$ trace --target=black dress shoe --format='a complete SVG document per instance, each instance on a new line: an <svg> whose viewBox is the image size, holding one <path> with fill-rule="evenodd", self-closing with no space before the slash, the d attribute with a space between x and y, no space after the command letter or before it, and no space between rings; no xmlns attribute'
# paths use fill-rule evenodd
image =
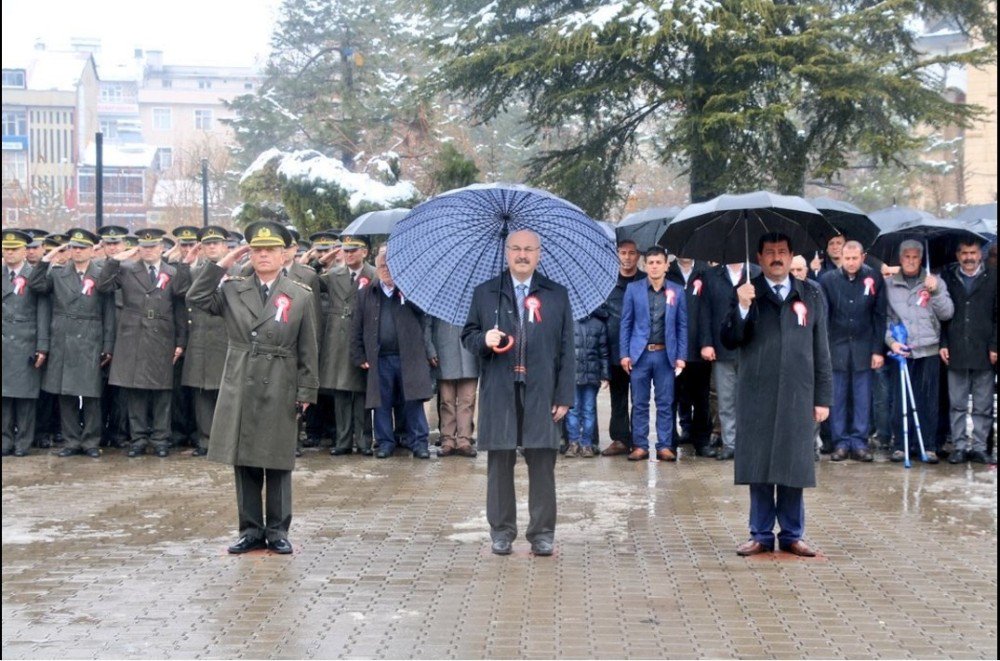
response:
<svg viewBox="0 0 1000 661"><path fill-rule="evenodd" d="M84 453L81 448L63 448L56 453L56 456L61 457L68 457Z"/></svg>
<svg viewBox="0 0 1000 661"><path fill-rule="evenodd" d="M234 544L227 548L230 554L241 554L256 550L265 549L267 545L264 539L257 539L243 536Z"/></svg>
<svg viewBox="0 0 1000 661"><path fill-rule="evenodd" d="M130 448L127 453L128 458L132 458L146 454L144 448Z"/></svg>
<svg viewBox="0 0 1000 661"><path fill-rule="evenodd" d="M865 463L869 463L874 461L874 456L870 451L866 450L861 450L859 451L855 451L851 453L851 458L856 461Z"/></svg>
<svg viewBox="0 0 1000 661"><path fill-rule="evenodd" d="M156 456L160 458L164 458L168 456L170 451L166 448L160 448L156 450Z"/></svg>
<svg viewBox="0 0 1000 661"><path fill-rule="evenodd" d="M948 462L951 464L956 464L965 463L967 459L965 451L957 449L952 451L948 458Z"/></svg>
<svg viewBox="0 0 1000 661"><path fill-rule="evenodd" d="M0 456L7 457L5 456L10 456L14 453L12 451L8 450L4 450Z"/></svg>
<svg viewBox="0 0 1000 661"><path fill-rule="evenodd" d="M206 456L208 453L207 448L195 447L192 451L191 455L195 457Z"/></svg>
<svg viewBox="0 0 1000 661"><path fill-rule="evenodd" d="M849 456L849 454L847 450L843 448L837 448L830 456L831 461L836 462L841 462L847 460Z"/></svg>
<svg viewBox="0 0 1000 661"><path fill-rule="evenodd" d="M721 461L728 460L732 460L735 455L734 449L723 447L716 455L716 459Z"/></svg>
<svg viewBox="0 0 1000 661"><path fill-rule="evenodd" d="M302 446L308 448L319 447L321 443L321 439L314 437L309 437L302 441Z"/></svg>
<svg viewBox="0 0 1000 661"><path fill-rule="evenodd" d="M13 456L16 457L23 457L27 456L28 452L26 450L20 449L15 449L13 452Z"/></svg>
<svg viewBox="0 0 1000 661"><path fill-rule="evenodd" d="M339 448L335 447L330 450L330 455L335 456L342 456L351 454L352 451L351 448Z"/></svg>
<svg viewBox="0 0 1000 661"><path fill-rule="evenodd" d="M37 440L36 443L37 447L44 449L48 449L52 447L52 439L48 437L44 437Z"/></svg>
<svg viewBox="0 0 1000 661"><path fill-rule="evenodd" d="M374 455L374 451L370 448L366 448L359 451L362 456L366 456L370 457Z"/></svg>
<svg viewBox="0 0 1000 661"><path fill-rule="evenodd" d="M715 457L717 453L715 449L706 443L705 445L700 445L695 448L696 455L700 457L704 457L708 458Z"/></svg>
<svg viewBox="0 0 1000 661"><path fill-rule="evenodd" d="M302 449L297 447L295 450L295 458L299 458L303 456Z"/></svg>
<svg viewBox="0 0 1000 661"><path fill-rule="evenodd" d="M375 453L375 457L379 459L384 459L389 457L391 453L385 450L380 450Z"/></svg>
<svg viewBox="0 0 1000 661"><path fill-rule="evenodd" d="M531 544L531 554L538 556L550 556L554 553L553 543L546 541L536 541Z"/></svg>
<svg viewBox="0 0 1000 661"><path fill-rule="evenodd" d="M290 554L293 552L293 548L290 542L286 539L278 539L267 544L269 549L273 552L279 554Z"/></svg>
<svg viewBox="0 0 1000 661"><path fill-rule="evenodd" d="M429 450L425 448L421 448L413 452L413 457L420 459L429 459L430 455Z"/></svg>
<svg viewBox="0 0 1000 661"><path fill-rule="evenodd" d="M101 450L98 448L90 448L86 450L86 454L88 457L96 459L101 457Z"/></svg>
<svg viewBox="0 0 1000 661"><path fill-rule="evenodd" d="M504 539L499 539L492 542L491 551L493 554L500 555L510 555L512 552L512 545L510 540Z"/></svg>
<svg viewBox="0 0 1000 661"><path fill-rule="evenodd" d="M989 465L996 465L996 460L990 455L982 451L973 450L967 453L968 460L973 463Z"/></svg>

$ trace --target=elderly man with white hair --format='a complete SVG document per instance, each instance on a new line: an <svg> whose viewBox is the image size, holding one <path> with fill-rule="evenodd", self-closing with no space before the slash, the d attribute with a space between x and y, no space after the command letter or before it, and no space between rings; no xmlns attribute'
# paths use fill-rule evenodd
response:
<svg viewBox="0 0 1000 661"><path fill-rule="evenodd" d="M954 313L954 305L946 287L923 267L924 246L918 241L908 240L900 243L899 254L900 271L886 279L888 327L885 334L885 342L894 354L906 356L913 388L915 401L909 413L909 429L915 429L914 413L919 416L928 462L937 464L935 431L938 424L938 408L940 363L939 353L942 323L951 319ZM902 400L896 397L893 408L893 431L896 441L896 448L891 457L894 462L904 461ZM901 322L907 330L907 340L904 345L893 336L891 327ZM893 381L898 384L900 364L894 359L891 363ZM911 451L915 449L915 434L910 434Z"/></svg>

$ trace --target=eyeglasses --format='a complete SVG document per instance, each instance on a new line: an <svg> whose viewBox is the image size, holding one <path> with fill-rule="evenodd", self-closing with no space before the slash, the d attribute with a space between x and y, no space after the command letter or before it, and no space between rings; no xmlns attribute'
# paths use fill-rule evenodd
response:
<svg viewBox="0 0 1000 661"><path fill-rule="evenodd" d="M534 247L512 246L507 246L507 250L513 253L520 253L531 254L540 251L540 247Z"/></svg>

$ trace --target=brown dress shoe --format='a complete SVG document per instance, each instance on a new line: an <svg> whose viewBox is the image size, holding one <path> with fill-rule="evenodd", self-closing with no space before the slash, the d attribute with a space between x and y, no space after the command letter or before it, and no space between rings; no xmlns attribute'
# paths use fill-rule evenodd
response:
<svg viewBox="0 0 1000 661"><path fill-rule="evenodd" d="M477 450L470 444L465 445L461 445L456 448L454 452L459 455L465 457L477 457Z"/></svg>
<svg viewBox="0 0 1000 661"><path fill-rule="evenodd" d="M644 449L640 448L634 448L627 458L630 461L637 461L644 460L648 459L649 455L648 451Z"/></svg>
<svg viewBox="0 0 1000 661"><path fill-rule="evenodd" d="M807 557L816 557L816 552L801 539L787 545L781 545L781 550L798 556Z"/></svg>
<svg viewBox="0 0 1000 661"><path fill-rule="evenodd" d="M830 456L831 461L840 462L848 459L849 455L848 451L843 448L837 448Z"/></svg>
<svg viewBox="0 0 1000 661"><path fill-rule="evenodd" d="M438 455L443 457L448 456L455 453L455 448L449 445L441 445L438 451Z"/></svg>
<svg viewBox="0 0 1000 661"><path fill-rule="evenodd" d="M746 557L764 553L770 553L773 549L755 540L751 539L738 546L736 552L738 556Z"/></svg>
<svg viewBox="0 0 1000 661"><path fill-rule="evenodd" d="M675 453L668 448L657 450L657 457L660 461L664 461L671 462L676 461L677 457Z"/></svg>
<svg viewBox="0 0 1000 661"><path fill-rule="evenodd" d="M626 454L629 452L628 447L621 441L614 440L608 447L603 450L600 454L605 457Z"/></svg>

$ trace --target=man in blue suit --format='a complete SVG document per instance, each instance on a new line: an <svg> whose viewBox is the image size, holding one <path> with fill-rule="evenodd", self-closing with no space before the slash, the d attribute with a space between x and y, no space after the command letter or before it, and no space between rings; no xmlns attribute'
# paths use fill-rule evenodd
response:
<svg viewBox="0 0 1000 661"><path fill-rule="evenodd" d="M688 349L686 302L683 288L666 280L667 253L660 246L654 246L645 253L647 278L628 284L623 303L620 336L621 366L630 376L633 403L632 418L633 450L628 457L632 462L649 458L649 405L651 384L655 390L657 444L657 458L663 461L676 461L673 434L673 404L675 375L684 368Z"/></svg>

